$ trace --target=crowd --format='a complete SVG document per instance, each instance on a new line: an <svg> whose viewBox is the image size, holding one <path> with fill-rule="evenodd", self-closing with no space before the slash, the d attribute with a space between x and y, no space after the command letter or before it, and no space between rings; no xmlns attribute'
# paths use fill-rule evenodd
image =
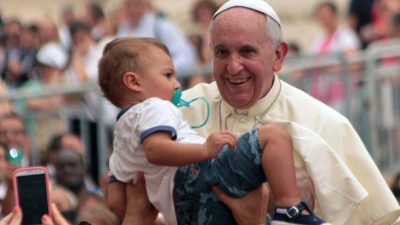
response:
<svg viewBox="0 0 400 225"><path fill-rule="evenodd" d="M115 215L108 210L103 198L106 186L99 187L87 172L86 163L84 157L85 147L82 139L73 133L57 133L50 139L44 160L42 165L47 167L51 180L51 196L52 200L66 219L72 223L78 219L97 221L96 224L118 224L118 220ZM1 202L1 212L3 216L11 212L14 206L13 198L12 171L18 167L30 166L30 146L31 140L26 131L25 121L17 114L12 113L0 118L0 137L2 161L1 180L2 191ZM10 148L20 152L20 157L17 158L10 154Z"/></svg>
<svg viewBox="0 0 400 225"><path fill-rule="evenodd" d="M207 47L208 38L207 26L217 7L213 1L200 1L193 9L193 23L201 24L199 32L189 37L163 12L156 9L146 0L126 0L112 12L105 12L101 4L94 1L84 3L81 8L77 9L67 6L60 9L60 23L56 24L52 19L45 17L24 23L16 18L0 18L0 94L8 94L16 91L37 94L53 88L83 86L97 83L98 71L97 65L105 45L115 37L134 36L155 37L167 45L171 54L181 82L189 86L211 78L201 76L210 63L210 52ZM59 108L66 107L71 108L88 107L91 126L95 118L98 97L94 91L86 94L60 95L23 99L12 101L1 101L0 116L2 161L1 182L2 216L11 212L13 204L12 199L11 171L18 166L29 166L39 162L47 167L52 180L52 197L61 213L72 223L79 220L90 221L95 224L118 224L118 218L103 205L106 181L100 177L97 181L87 169L91 163L87 157L95 146L85 143L82 137L77 136L79 114L75 114L67 121L59 112ZM110 123L114 123L117 110L110 104L105 107ZM20 156L16 159L10 158L9 149L17 150ZM31 155L33 147L39 151ZM36 134L32 138L29 134Z"/></svg>
<svg viewBox="0 0 400 225"><path fill-rule="evenodd" d="M193 7L193 22L200 25L199 33L192 33L190 37L183 32L165 13L152 7L148 1L138 0L122 1L120 6L115 8L115 12L105 12L100 4L94 1L83 4L82 8L75 10L70 7L63 7L60 11L61 22L57 24L49 18L44 17L25 24L15 18L2 18L0 25L0 93L10 94L14 92L38 94L46 90L55 90L59 87L82 87L84 91L86 86L97 82L97 64L105 44L116 37L127 36L133 36L154 37L166 44L171 52L180 80L184 87L189 87L203 81L210 81L210 51L207 45L207 24L216 8L216 4L211 1L200 1L198 5ZM68 105L68 111L75 119L81 111L85 111L89 119L95 120L100 100L96 94L88 92L84 94L66 95L60 95L43 98L31 98L18 100L11 102L1 101L0 115L14 110L25 117L32 117L29 112L34 112L36 118L29 118L28 133L41 132L35 144L40 151L44 150L52 132L65 131L67 127L72 125L63 123L63 115L60 115L60 109ZM106 101L104 107L105 122L112 125L115 121L116 108ZM79 109L71 112L72 107Z"/></svg>
<svg viewBox="0 0 400 225"><path fill-rule="evenodd" d="M201 124L208 113L206 123L195 131L205 138L216 131L229 130L234 135L239 135L268 123L278 123L292 136L297 177L298 193L307 206L294 206L313 214L314 205L316 215L333 224L392 224L399 217L400 208L361 140L346 118L315 99L320 100L340 112L345 94L344 82L333 67L313 71L310 93L314 99L275 76L282 69L285 56L295 57L305 52L294 43L289 46L284 42L279 17L269 5L265 6L258 0L249 0L253 5L243 0L231 0L221 7L211 0L198 0L193 6L191 13L196 32L187 34L163 12L153 7L149 0L125 0L112 12L105 12L101 4L95 1L85 2L79 12L67 6L60 10L61 23L57 24L47 17L24 23L15 18L0 18L0 94L18 93L39 94L46 90L56 90L61 87L88 87L89 91L70 94L17 99L12 101L0 101L0 201L2 224L10 224L10 215L21 215L14 207L11 177L13 169L39 163L47 167L51 178L52 210L63 220L58 225L75 224L84 221L99 225L121 224L126 211L132 218L125 218L124 224L150 224L131 221L153 221L153 215L139 213L151 209L150 204L135 204L125 200L144 192L140 177L136 186L127 186L136 190L124 195L122 206L133 204L129 209L120 209L106 200L109 196L108 171L95 178L88 170L92 163L87 156L95 151L95 139L85 139L75 126L81 111L76 111L66 120L59 108L75 109L83 106L87 109L88 125L96 127L99 101L106 101L103 105L107 123L113 128L119 110L114 103L99 97L99 92L89 87L99 84L99 62L108 43L116 38L129 37L148 37L157 39L166 46L173 65L166 76L175 77L183 89L185 100L206 97L208 104L195 103L181 111L188 124ZM309 48L311 54L319 55L340 52L350 56L376 43L382 43L399 37L400 2L396 0L351 0L349 4L346 23L340 20L339 10L334 2L326 1L317 3L313 14L320 25L321 33ZM266 215L255 215L254 208L242 209L236 207L256 200L245 197L253 195L267 203L265 197L251 190L245 190L251 194L233 199L218 188L209 197L215 205L209 208L221 213L221 219L247 225L246 220L266 224ZM328 163L340 158L340 165L330 170L318 165L321 155ZM155 80L148 88L143 97L136 99L140 102L149 97L149 93L162 90ZM200 169L186 168L185 175L190 174L188 184ZM125 187L115 183L114 190L125 194ZM290 211L282 206L278 211L270 210L270 214ZM133 57L122 53L115 60ZM125 84L129 90L137 92L136 87ZM184 184L184 193L193 191ZM177 128L171 132L167 139L173 137ZM10 154L11 150L17 152L18 158ZM260 203L255 206L263 210L265 206ZM138 82L134 75L129 82ZM111 152L119 144L109 147ZM241 18L246 18L255 24L249 23ZM200 221L208 217L197 216ZM183 200L186 195L176 195ZM38 151L32 151L33 143ZM329 203L333 199L337 200L335 204ZM179 218L189 223L188 218ZM119 70L110 72L125 73ZM120 108L129 106L123 103Z"/></svg>

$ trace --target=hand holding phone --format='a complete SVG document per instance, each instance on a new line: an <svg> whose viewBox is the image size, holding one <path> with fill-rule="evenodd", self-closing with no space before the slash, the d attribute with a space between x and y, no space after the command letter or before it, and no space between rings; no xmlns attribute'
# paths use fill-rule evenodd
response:
<svg viewBox="0 0 400 225"><path fill-rule="evenodd" d="M15 171L13 176L14 190L14 197L16 203L22 211L23 217L22 225L29 225L42 224L41 220L43 215L50 215L49 205L50 205L49 185L48 178L48 173L46 167L25 167L23 168L19 168Z"/></svg>

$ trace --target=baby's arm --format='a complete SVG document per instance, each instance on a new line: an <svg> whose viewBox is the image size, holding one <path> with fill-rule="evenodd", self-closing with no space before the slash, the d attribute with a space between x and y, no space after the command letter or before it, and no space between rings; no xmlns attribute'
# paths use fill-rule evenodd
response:
<svg viewBox="0 0 400 225"><path fill-rule="evenodd" d="M143 140L143 144L148 161L154 164L169 166L180 166L203 161L207 159L215 157L223 146L223 145L228 144L232 148L236 148L236 139L234 135L227 131L222 131L220 132L215 132L208 137L205 143L201 144L189 144L177 142L171 139L170 133L166 132L156 132L148 136Z"/></svg>

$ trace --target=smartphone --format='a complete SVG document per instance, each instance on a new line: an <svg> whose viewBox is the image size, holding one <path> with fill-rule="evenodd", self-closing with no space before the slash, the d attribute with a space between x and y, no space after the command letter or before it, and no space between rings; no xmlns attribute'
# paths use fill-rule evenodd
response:
<svg viewBox="0 0 400 225"><path fill-rule="evenodd" d="M50 215L49 205L50 205L49 185L49 181L47 169L44 167L36 166L38 167L26 167L17 169L13 174L14 192L15 203L19 206L23 214L23 218L22 225L31 225L42 224L41 219L44 214Z"/></svg>

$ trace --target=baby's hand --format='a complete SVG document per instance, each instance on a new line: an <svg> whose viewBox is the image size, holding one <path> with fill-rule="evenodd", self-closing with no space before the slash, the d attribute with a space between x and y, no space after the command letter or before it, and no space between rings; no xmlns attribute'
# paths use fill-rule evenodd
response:
<svg viewBox="0 0 400 225"><path fill-rule="evenodd" d="M216 132L211 134L207 139L205 145L208 154L208 158L212 158L216 157L219 152L224 145L228 143L229 147L233 149L236 148L236 137L231 132L227 131L222 131L220 132Z"/></svg>

